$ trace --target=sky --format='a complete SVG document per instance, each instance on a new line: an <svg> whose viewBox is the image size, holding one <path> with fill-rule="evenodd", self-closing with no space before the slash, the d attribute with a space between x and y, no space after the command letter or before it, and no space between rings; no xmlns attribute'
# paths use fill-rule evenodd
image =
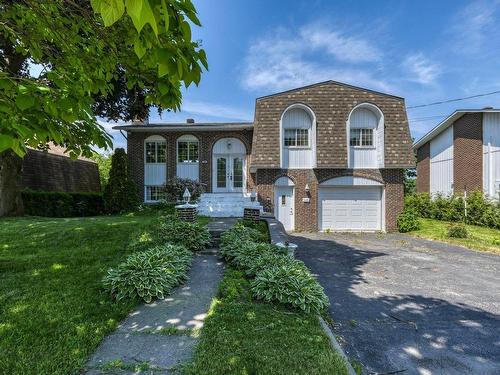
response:
<svg viewBox="0 0 500 375"><path fill-rule="evenodd" d="M203 27L193 29L193 39L201 41L208 57L209 71L204 73L199 87L193 85L183 92L182 112L164 112L160 117L155 110L151 111L150 122L184 122L186 118L193 118L197 121L252 121L257 97L322 81L335 80L404 97L407 107L490 92L500 90L500 0L463 1L459 0L419 1L401 0L357 1L321 0L251 0L194 0ZM466 108L500 107L500 94L441 105L407 109L412 136L417 140L455 110ZM110 130L112 124L105 124L114 138L115 147L125 147L125 139L116 131Z"/></svg>

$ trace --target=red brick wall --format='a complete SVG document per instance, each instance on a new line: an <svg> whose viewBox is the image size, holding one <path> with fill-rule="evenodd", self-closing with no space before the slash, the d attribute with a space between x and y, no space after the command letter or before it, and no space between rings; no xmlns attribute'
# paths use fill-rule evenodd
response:
<svg viewBox="0 0 500 375"><path fill-rule="evenodd" d="M199 141L199 171L200 181L206 185L207 192L211 192L212 188L212 149L215 142L222 138L238 138L243 142L247 149L247 174L248 178L247 185L248 190L253 189L253 178L249 171L249 154L252 148L252 130L245 130L241 131L231 131L193 132L186 131L172 132L146 133L132 132L128 134L127 150L131 175L138 187L140 200L144 200L144 140L151 135L159 135L166 139L167 145L167 179L174 177L176 175L177 161L177 140L180 136L188 134L196 136Z"/></svg>
<svg viewBox="0 0 500 375"><path fill-rule="evenodd" d="M252 168L280 168L280 147L279 126L282 113L289 106L296 103L302 103L310 107L316 116L317 128L316 132L317 164L318 168L347 168L347 145L346 122L350 113L355 106L362 103L371 103L379 107L384 114L385 130L385 167L390 168L402 168L413 167L415 163L404 100L400 98L334 82L326 82L258 99L256 103L254 130L254 149L252 155Z"/></svg>
<svg viewBox="0 0 500 375"><path fill-rule="evenodd" d="M482 113L468 113L463 116L454 123L453 133L454 141L454 157L453 164L454 192L460 194L466 189L468 192L482 190L483 179L482 172L483 154Z"/></svg>
<svg viewBox="0 0 500 375"><path fill-rule="evenodd" d="M23 161L22 184L23 188L29 188L35 190L61 192L100 192L101 188L98 168L96 163L84 160L73 160L68 157L36 150L28 149L28 152Z"/></svg>
<svg viewBox="0 0 500 375"><path fill-rule="evenodd" d="M386 205L385 209L386 231L397 231L396 219L403 208L404 184L404 171L400 169L366 170L328 169L303 170L259 169L256 174L256 180L258 196L259 200L264 207L265 211L270 212L274 212L274 183L276 179L282 176L287 176L293 180L295 184L295 229L303 231L314 231L318 230L318 184L331 178L347 175L351 175L373 179L385 184L385 199ZM305 203L302 199L310 196L310 203ZM310 189L309 194L306 194L305 189L307 183Z"/></svg>
<svg viewBox="0 0 500 375"><path fill-rule="evenodd" d="M417 150L417 179L416 188L418 193L430 193L430 142L427 142Z"/></svg>

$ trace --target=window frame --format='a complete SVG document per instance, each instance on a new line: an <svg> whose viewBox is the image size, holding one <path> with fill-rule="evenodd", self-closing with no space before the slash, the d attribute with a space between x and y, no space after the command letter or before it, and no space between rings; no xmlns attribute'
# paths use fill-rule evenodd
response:
<svg viewBox="0 0 500 375"><path fill-rule="evenodd" d="M159 194L162 194L158 191L154 191L156 192L154 193L157 198L158 199L151 199L153 195L153 188L159 189L158 190L163 188L163 186L159 185L145 185L145 202L151 203L155 203L159 202L163 199L165 199L165 193L162 193L163 197L158 197ZM148 195L148 192L149 188L151 191L150 190Z"/></svg>
<svg viewBox="0 0 500 375"><path fill-rule="evenodd" d="M300 128L284 128L283 131L283 147L285 148L298 149L310 149L311 147L311 130L310 128L306 129ZM298 136L299 131L305 131L307 135L307 145L297 145L299 138L299 134ZM286 144L287 138L286 133L291 131L294 131L295 135L294 139L295 143L294 145L288 145Z"/></svg>
<svg viewBox="0 0 500 375"><path fill-rule="evenodd" d="M349 146L358 149L374 149L376 148L375 141L375 133L373 128L350 128L349 135ZM371 134L370 136L371 144L363 144L364 131L365 132L370 132ZM353 131L359 131L359 137L356 139L359 141L358 144L352 144L353 137L352 136Z"/></svg>
<svg viewBox="0 0 500 375"><path fill-rule="evenodd" d="M166 163L167 149L166 141L156 140L149 140L151 141L146 140L145 142L144 151L144 160L146 164L162 164ZM148 144L154 144L154 161L148 161ZM159 161L160 160L159 155L159 149L158 145L162 143L164 152L163 155L163 160Z"/></svg>
<svg viewBox="0 0 500 375"><path fill-rule="evenodd" d="M178 140L177 141L177 153L176 158L177 160L177 164L195 164L199 163L199 141L197 140L184 140L180 139ZM185 143L187 146L187 160L180 161L179 158L180 156L179 147L181 143ZM192 160L191 156L190 145L196 145L196 156L197 156L196 160Z"/></svg>

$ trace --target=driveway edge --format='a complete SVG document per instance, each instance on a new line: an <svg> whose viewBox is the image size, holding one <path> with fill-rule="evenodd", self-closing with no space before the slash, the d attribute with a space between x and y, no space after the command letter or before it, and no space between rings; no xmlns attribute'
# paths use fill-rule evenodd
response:
<svg viewBox="0 0 500 375"><path fill-rule="evenodd" d="M328 337L329 338L331 347L340 354L343 359L344 359L349 375L357 375L350 362L347 356L338 342L330 327L329 326L321 316L318 316L318 319L324 331Z"/></svg>

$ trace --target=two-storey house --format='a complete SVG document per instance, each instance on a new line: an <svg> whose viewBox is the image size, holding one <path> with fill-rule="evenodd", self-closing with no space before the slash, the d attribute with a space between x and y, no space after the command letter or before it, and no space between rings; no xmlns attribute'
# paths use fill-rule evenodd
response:
<svg viewBox="0 0 500 375"><path fill-rule="evenodd" d="M244 123L199 123L189 120L185 123L171 123L116 126L127 133L130 169L143 201L153 202L161 198L161 188L168 178L175 176L199 180L206 185L206 193L201 197L200 212L213 216L240 216L244 205L249 204L251 195L255 195L265 211L271 213L282 222L287 230L378 231L395 230L397 216L403 208L404 169L414 167L414 160L404 100L398 97L333 81L328 81L263 97L256 99L254 122Z"/></svg>

